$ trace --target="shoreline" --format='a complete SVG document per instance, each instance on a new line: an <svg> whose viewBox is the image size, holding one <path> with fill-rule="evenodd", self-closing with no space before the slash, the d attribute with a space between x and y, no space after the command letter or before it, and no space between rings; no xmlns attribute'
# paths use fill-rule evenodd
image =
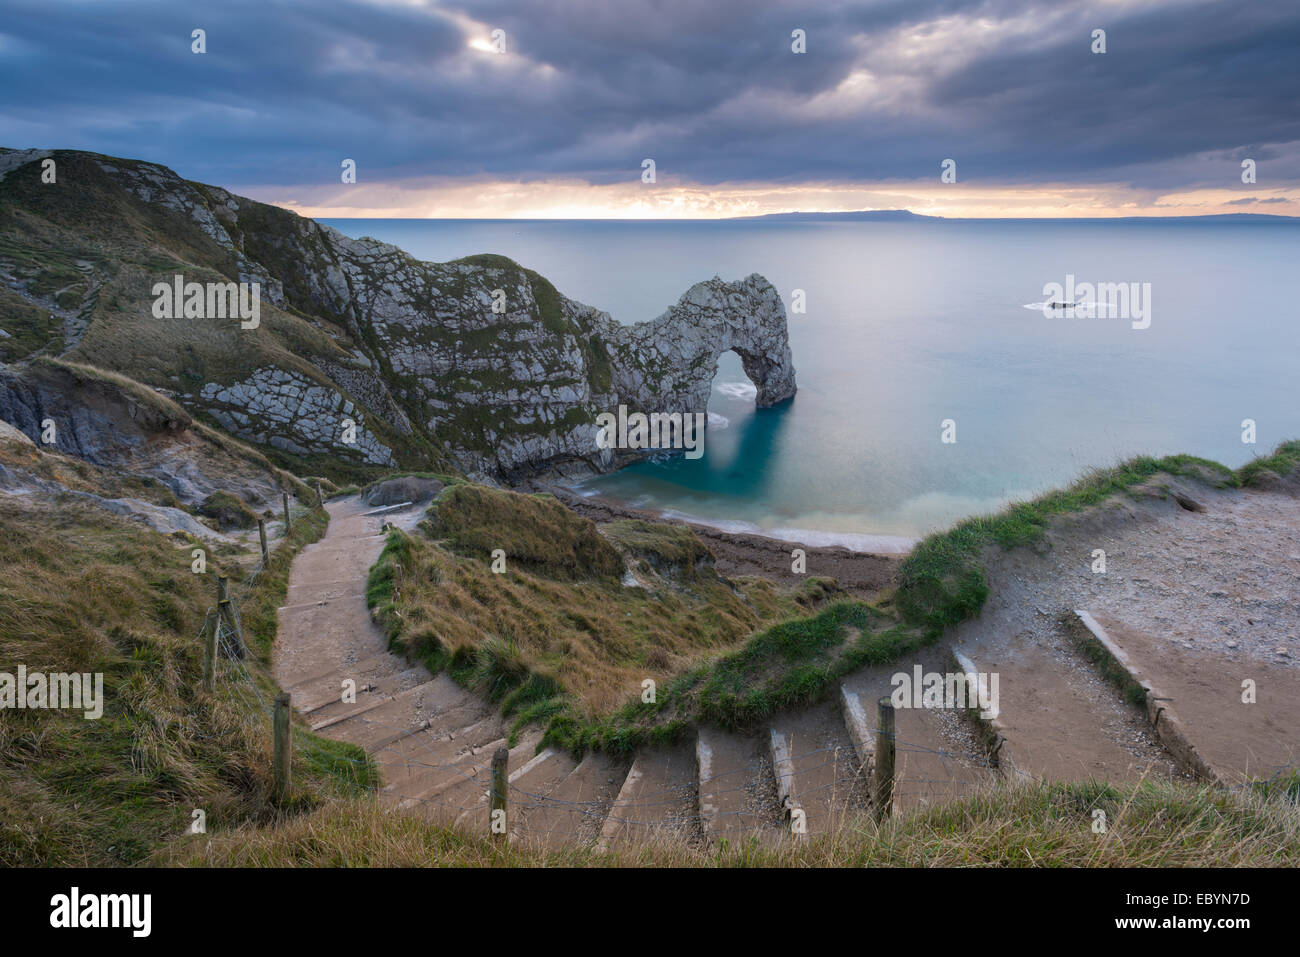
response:
<svg viewBox="0 0 1300 957"><path fill-rule="evenodd" d="M683 525L691 529L714 553L718 572L728 577L751 575L766 578L787 585L795 585L812 577L831 577L850 593L867 597L895 584L898 567L911 550L855 550L842 545L817 545L801 540L717 527L695 517L634 508L600 495L581 495L571 487L539 484L535 490L549 492L575 512L598 523L627 519L639 519L652 522ZM792 550L797 547L806 551L806 573L798 574L791 571Z"/></svg>

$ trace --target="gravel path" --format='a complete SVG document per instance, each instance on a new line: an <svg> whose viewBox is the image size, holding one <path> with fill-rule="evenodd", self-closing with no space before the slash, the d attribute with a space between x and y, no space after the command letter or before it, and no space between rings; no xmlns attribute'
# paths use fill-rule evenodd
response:
<svg viewBox="0 0 1300 957"><path fill-rule="evenodd" d="M1282 491L1222 490L1173 481L1169 488L1200 512L1179 504L1175 495L1144 494L1059 520L1040 544L1007 552L991 548L985 555L991 595L982 615L958 628L957 640L981 669L1002 671L1003 716L1018 732L1008 738L1039 771L1065 777L1089 765L1106 774L1168 773L1168 762L1137 709L1126 704L1074 647L1061 626L1061 617L1079 608L1118 622L1157 643L1161 655L1147 656L1215 677L1225 691L1240 688L1240 667L1300 670L1300 605L1300 499ZM1230 736L1239 712L1222 710L1217 734ZM1105 572L1094 571L1097 550L1105 551ZM1239 731L1243 750L1250 733L1244 721ZM1149 675L1159 689L1160 671Z"/></svg>

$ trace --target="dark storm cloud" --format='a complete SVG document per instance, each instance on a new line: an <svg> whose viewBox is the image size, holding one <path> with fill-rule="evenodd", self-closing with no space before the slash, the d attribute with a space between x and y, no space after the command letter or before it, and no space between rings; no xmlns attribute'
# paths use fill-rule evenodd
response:
<svg viewBox="0 0 1300 957"><path fill-rule="evenodd" d="M1047 0L781 3L758 0L573 0L551 3L505 0L440 5L370 2L87 3L3 0L0 24L0 145L77 147L159 160L194 178L233 185L337 180L340 158L354 157L369 181L425 175L579 176L599 183L636 177L642 157L655 157L662 175L694 181L853 181L937 176L939 160L956 157L962 178L1005 183L1126 181L1165 188L1208 181L1223 173L1190 159L1211 150L1268 162L1266 145L1300 140L1300 76L1293 59L1300 42L1300 13L1289 3L1064 4ZM506 30L508 58L467 49L494 27ZM190 30L207 30L207 55L190 53ZM1093 27L1107 30L1107 54L1088 51ZM808 53L790 53L790 32L807 31ZM1271 178L1300 178L1281 156Z"/></svg>

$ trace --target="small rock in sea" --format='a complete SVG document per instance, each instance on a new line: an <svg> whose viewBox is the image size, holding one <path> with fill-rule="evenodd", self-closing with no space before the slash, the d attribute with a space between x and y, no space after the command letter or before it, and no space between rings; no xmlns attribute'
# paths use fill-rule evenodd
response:
<svg viewBox="0 0 1300 957"><path fill-rule="evenodd" d="M1226 643L1226 647L1232 649L1237 647L1238 643L1235 641L1230 641Z"/></svg>
<svg viewBox="0 0 1300 957"><path fill-rule="evenodd" d="M1288 656L1289 654L1288 648L1285 646L1277 646L1276 653L1281 656Z"/></svg>

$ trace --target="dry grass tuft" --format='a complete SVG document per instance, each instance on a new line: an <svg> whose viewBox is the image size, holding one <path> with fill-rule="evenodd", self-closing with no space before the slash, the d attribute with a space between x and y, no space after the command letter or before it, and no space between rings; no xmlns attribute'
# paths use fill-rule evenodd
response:
<svg viewBox="0 0 1300 957"><path fill-rule="evenodd" d="M773 848L740 842L699 849L671 841L613 848L605 855L583 845L548 851L519 842L500 848L487 838L428 823L414 816L385 810L369 799L334 801L310 814L274 827L248 828L215 838L186 840L167 849L153 862L170 865L283 867L375 866L394 867L908 867L931 866L970 867L1294 867L1300 863L1300 806L1279 793L1229 792L1171 782L1147 781L1122 787L1088 783L997 786L955 802L899 815L878 826L867 816L852 818L831 834ZM1107 833L1093 833L1093 809L1107 811Z"/></svg>

